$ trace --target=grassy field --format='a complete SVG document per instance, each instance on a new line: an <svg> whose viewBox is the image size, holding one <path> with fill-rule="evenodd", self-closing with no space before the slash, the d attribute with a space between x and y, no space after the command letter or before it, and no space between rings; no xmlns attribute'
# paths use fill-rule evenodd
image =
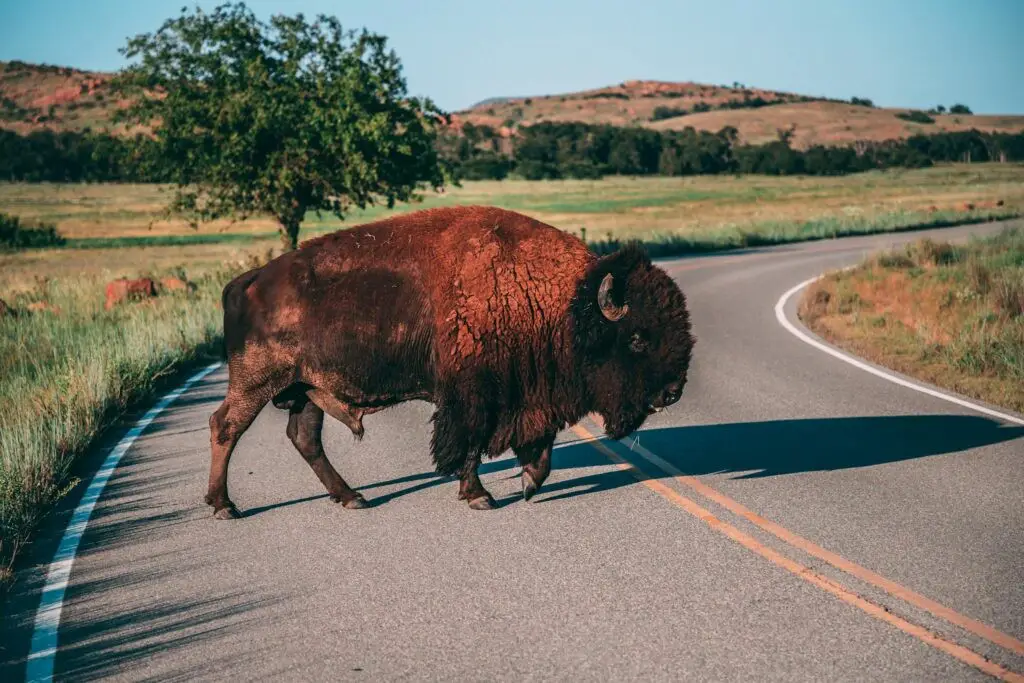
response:
<svg viewBox="0 0 1024 683"><path fill-rule="evenodd" d="M214 225L195 232L180 222L158 221L164 190L153 186L0 184L0 211L54 223L69 238L70 247L0 254L0 297L19 313L0 319L0 583L18 547L30 539L34 525L68 487L71 463L125 408L149 395L156 379L216 347L220 333L219 291L231 275L280 252L273 223L264 217L233 225ZM303 238L427 205L490 204L520 211L587 238L599 252L627 238L644 240L655 254L694 251L1014 216L1024 214L1024 166L991 164L863 174L841 178L700 177L694 178L610 178L599 181L468 183L419 204L355 212L347 222L309 216ZM185 276L199 285L194 295L169 295L109 311L102 309L104 285L115 277L158 276L172 273ZM47 306L49 311L30 311L32 304Z"/></svg>
<svg viewBox="0 0 1024 683"><path fill-rule="evenodd" d="M767 177L609 178L597 181L503 182L472 182L438 195L430 192L423 203L353 212L344 223L332 216L308 215L302 238L419 208L464 204L490 204L520 211L579 235L584 230L589 242L641 239L649 243L653 252L676 253L980 220L990 217L1008 217L1024 213L1024 166L1017 164L951 165L924 170L875 172L837 178ZM34 275L56 273L140 272L201 260L205 265L277 246L274 222L264 216L231 225L224 223L205 225L197 233L182 222L159 220L165 189L150 185L100 185L0 184L0 210L26 218L53 222L70 241L68 250L0 255L0 297L6 286Z"/></svg>
<svg viewBox="0 0 1024 683"><path fill-rule="evenodd" d="M800 318L815 332L834 343L885 366L977 399L1024 413L1024 230L1008 229L993 238L973 241L964 247L921 240L900 251L881 254L853 270L833 274L808 288L801 303Z"/></svg>

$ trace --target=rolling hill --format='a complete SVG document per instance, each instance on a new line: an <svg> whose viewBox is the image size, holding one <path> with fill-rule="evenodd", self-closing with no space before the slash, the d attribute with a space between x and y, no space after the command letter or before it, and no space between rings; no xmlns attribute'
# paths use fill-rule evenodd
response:
<svg viewBox="0 0 1024 683"><path fill-rule="evenodd" d="M68 67L28 64L16 61L0 62L0 127L24 134L43 129L79 131L87 129L98 131L115 129L112 119L115 109L124 104L111 97L109 85L111 74L81 71Z"/></svg>
<svg viewBox="0 0 1024 683"><path fill-rule="evenodd" d="M457 131L467 122L496 128L506 137L514 134L516 128L544 121L571 121L622 126L644 126L663 131L688 127L715 132L728 125L736 128L742 142L759 143L775 139L779 130L792 130L792 143L800 149L814 144L841 145L861 140L878 141L902 138L919 133L976 129L991 132L1018 132L1024 129L1024 115L933 115L934 123L913 123L896 117L907 109L878 108L796 94L741 86L719 86L690 82L634 81L579 92L535 97L492 97L453 115L453 125ZM111 74L13 61L0 64L0 126L23 134L42 129L79 131L84 130L120 132L124 128L111 123L114 112L127 103L111 96L109 85Z"/></svg>
<svg viewBox="0 0 1024 683"><path fill-rule="evenodd" d="M576 121L599 124L644 126L660 130L680 130L687 127L714 132L731 125L738 130L740 141L756 144L776 140L779 130L793 130L792 143L796 148L806 148L814 144L843 145L859 141L881 141L902 138L921 133L978 129L987 132L1019 132L1024 129L1024 115L931 115L935 123L916 123L900 119L896 115L908 113L908 109L871 107L783 92L744 87L717 86L690 82L629 81L619 85L568 94L521 98L493 98L454 114L456 126L468 122L500 129L507 136L517 127L545 121Z"/></svg>

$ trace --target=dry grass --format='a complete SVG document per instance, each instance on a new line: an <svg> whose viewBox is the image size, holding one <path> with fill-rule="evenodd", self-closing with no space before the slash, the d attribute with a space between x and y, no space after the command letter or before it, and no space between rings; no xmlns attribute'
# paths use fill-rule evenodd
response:
<svg viewBox="0 0 1024 683"><path fill-rule="evenodd" d="M971 397L1024 413L1024 230L1009 228L995 238L974 241L964 247L922 240L903 250L880 254L854 270L833 274L808 288L801 303L800 317L812 330L830 341L877 363Z"/></svg>

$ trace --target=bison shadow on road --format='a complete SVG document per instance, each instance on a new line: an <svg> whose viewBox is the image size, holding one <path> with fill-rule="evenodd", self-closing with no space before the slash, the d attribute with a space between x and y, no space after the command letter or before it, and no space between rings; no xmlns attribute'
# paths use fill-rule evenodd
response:
<svg viewBox="0 0 1024 683"><path fill-rule="evenodd" d="M1024 428L1007 426L988 418L954 415L915 415L909 416L806 419L691 426L644 430L635 435L640 444L689 475L734 474L734 479L748 479L808 472L868 467L927 457L958 454L971 449L1013 440L1024 436ZM614 488L636 482L631 476L624 479L621 472L607 472L585 477L586 481L567 479L545 487L547 501ZM556 450L554 462L556 468L579 467L581 458L585 462L603 459L589 444L578 444ZM653 477L668 476L639 457L628 454L631 437L622 442L620 452ZM549 495L560 490L566 491L554 496Z"/></svg>
<svg viewBox="0 0 1024 683"><path fill-rule="evenodd" d="M868 467L933 456L949 456L980 447L1011 441L1024 436L1024 428L1007 426L982 417L951 415L925 415L917 416L865 417L788 420L692 426L643 430L635 435L641 445L689 475L734 474L734 479L748 479L808 472ZM553 454L553 475L534 501L541 503L615 489L637 483L629 473L607 467L611 462L589 443L572 443L559 446ZM357 486L375 507L431 487L456 481L427 471L398 478ZM484 462L480 471L484 477L505 472L517 477L518 465L511 457ZM616 446L618 452L655 478L670 476L629 452L632 436ZM246 516L327 497L318 495L247 510ZM403 484L411 485L374 496L373 490ZM517 495L497 500L500 507L521 500ZM571 477L573 470L598 467L606 468Z"/></svg>

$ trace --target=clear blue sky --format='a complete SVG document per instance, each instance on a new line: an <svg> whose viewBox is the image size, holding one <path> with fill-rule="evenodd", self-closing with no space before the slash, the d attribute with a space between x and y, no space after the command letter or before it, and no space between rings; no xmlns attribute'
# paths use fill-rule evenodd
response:
<svg viewBox="0 0 1024 683"><path fill-rule="evenodd" d="M365 27L387 36L403 62L411 93L430 96L442 107L454 111L491 96L549 94L605 85L632 79L689 80L720 84L738 81L748 85L833 97L870 96L878 105L920 107L963 102L979 113L1024 113L1024 0L631 0L414 1L410 0L252 0L249 4L261 18L276 13L335 14L349 28ZM164 19L178 13L185 0L0 0L0 60L16 59L111 71L124 65L118 51L128 36L156 30ZM199 2L205 9L220 3Z"/></svg>

